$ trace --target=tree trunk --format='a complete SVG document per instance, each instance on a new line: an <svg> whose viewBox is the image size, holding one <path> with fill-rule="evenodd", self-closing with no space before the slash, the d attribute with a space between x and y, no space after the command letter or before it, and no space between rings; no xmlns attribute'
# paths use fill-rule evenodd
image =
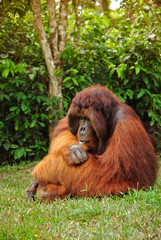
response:
<svg viewBox="0 0 161 240"><path fill-rule="evenodd" d="M80 24L80 19L81 21L80 16L80 11L78 14L78 7L82 5L81 4L80 0L72 0L72 3L74 7L75 17L75 23L74 32L77 32L77 37L78 38L74 39L74 48L77 48L78 43L80 38L81 31Z"/></svg>
<svg viewBox="0 0 161 240"><path fill-rule="evenodd" d="M110 0L98 0L101 13L102 12L103 12L108 15L109 12Z"/></svg>
<svg viewBox="0 0 161 240"><path fill-rule="evenodd" d="M65 45L66 35L66 31L68 12L68 0L60 0L59 13L59 19L57 19L56 14L56 7L55 0L47 0L48 9L49 15L49 19L50 35L48 36L44 28L42 19L41 6L41 1L39 0L31 0L32 9L34 18L34 25L36 29L44 56L48 72L49 80L49 96L54 96L62 99L63 101L62 88L62 75L63 65L62 60L57 57L64 51ZM61 73L58 78L54 71L59 69ZM61 100L59 107L59 111L63 109L63 105ZM52 128L50 125L49 132L50 132Z"/></svg>

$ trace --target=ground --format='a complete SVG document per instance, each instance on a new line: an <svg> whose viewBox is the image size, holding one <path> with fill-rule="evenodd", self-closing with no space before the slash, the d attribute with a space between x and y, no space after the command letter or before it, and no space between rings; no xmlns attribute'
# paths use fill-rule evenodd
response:
<svg viewBox="0 0 161 240"><path fill-rule="evenodd" d="M26 192L27 187L31 181L31 172L36 163L23 163L19 165L0 167L0 239L21 239L25 240L30 239L82 239L140 239L161 239L161 169L159 172L156 184L150 191L136 191L132 194L130 193L122 197L85 198L68 198L65 200L58 200L52 203L40 203L39 201L31 202L25 200Z"/></svg>

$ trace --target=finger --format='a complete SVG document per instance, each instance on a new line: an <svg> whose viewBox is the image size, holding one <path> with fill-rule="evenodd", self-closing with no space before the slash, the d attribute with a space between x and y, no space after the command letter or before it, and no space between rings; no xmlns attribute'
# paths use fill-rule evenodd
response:
<svg viewBox="0 0 161 240"><path fill-rule="evenodd" d="M75 164L79 164L80 162L80 158L79 160L75 152L73 152L72 151L71 156Z"/></svg>
<svg viewBox="0 0 161 240"><path fill-rule="evenodd" d="M35 201L34 197L34 193L30 191L27 192L26 200L34 200Z"/></svg>
<svg viewBox="0 0 161 240"><path fill-rule="evenodd" d="M86 161L88 158L88 156L85 151L82 151L82 162Z"/></svg>
<svg viewBox="0 0 161 240"><path fill-rule="evenodd" d="M88 159L88 155L86 153L82 148L80 145L72 145L70 148L70 150L74 152L76 154L74 155L73 156L74 161L78 164L78 163L82 162L81 163L87 160ZM79 162L77 161L76 156L79 160Z"/></svg>
<svg viewBox="0 0 161 240"><path fill-rule="evenodd" d="M74 144L76 145L72 145L70 148L70 150L74 151L80 149L81 151L82 147L78 144Z"/></svg>

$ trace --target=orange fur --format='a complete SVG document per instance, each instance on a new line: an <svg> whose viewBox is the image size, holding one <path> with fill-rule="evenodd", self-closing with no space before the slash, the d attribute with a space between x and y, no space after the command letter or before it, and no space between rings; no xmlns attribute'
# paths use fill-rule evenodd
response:
<svg viewBox="0 0 161 240"><path fill-rule="evenodd" d="M67 117L60 121L53 135L48 155L34 168L32 174L39 181L38 194L40 199L44 199L53 200L57 197L64 197L70 194L77 196L100 196L112 194L120 194L120 192L125 192L129 189L140 189L143 187L153 186L155 182L157 170L157 159L154 149L146 132L139 119L130 107L123 103L109 90L104 87L99 86L95 86L86 89L77 95L72 104L67 116L72 113L72 126L77 122L76 117L81 115L89 118L93 125L94 130L95 129L101 145L103 141L106 146L104 152L98 155L94 155L88 152L87 146L83 145L83 149L88 153L88 160L82 164L78 165L73 165L70 161L70 147L73 145L78 144L77 135L75 135L69 130ZM97 100L100 107L99 100L105 106L105 110L108 111L108 106L113 109L116 104L116 113L110 112L109 117L109 123L113 115L116 116L112 119L109 131L107 125L107 131L102 134L97 123L99 124L99 108L93 117L93 108L96 112ZM93 99L91 91L100 89L108 93L115 103L111 103L111 99L107 104L107 95L96 96L93 105L91 105L85 100L89 97ZM108 126L107 118L104 113L106 123ZM106 135L107 139L102 141L102 140ZM81 106L79 101L83 102ZM104 122L100 127L104 126ZM108 135L111 130L110 136Z"/></svg>

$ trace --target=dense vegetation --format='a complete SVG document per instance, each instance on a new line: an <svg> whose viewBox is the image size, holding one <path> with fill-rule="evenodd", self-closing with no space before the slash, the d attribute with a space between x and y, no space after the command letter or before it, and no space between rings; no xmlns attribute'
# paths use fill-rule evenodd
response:
<svg viewBox="0 0 161 240"><path fill-rule="evenodd" d="M1 153L0 161L12 163L27 159L41 158L47 150L48 140L48 121L57 118L61 118L66 112L75 93L92 84L97 83L105 85L118 95L122 100L131 105L143 121L150 122L157 130L156 134L159 138L159 131L161 124L161 116L160 112L161 100L161 43L160 39L161 33L161 7L154 2L132 1L128 1L124 0L119 10L108 14L102 13L96 8L89 7L81 10L81 18L80 35L78 35L74 28L74 16L70 5L70 14L68 24L66 48L61 57L64 59L63 76L64 81L62 86L64 98L64 111L57 111L60 99L52 98L48 98L48 76L42 52L32 22L33 18L28 2L24 1L21 5L15 1L17 5L11 4L9 9L8 7L2 9L0 36L0 43L1 47L0 58L0 144ZM46 6L44 0L43 9L43 18L45 25L47 31L48 29L48 17L46 13ZM48 115L49 109L52 109L52 115ZM79 36L79 42L75 44L76 40ZM56 74L60 74L58 70Z"/></svg>

